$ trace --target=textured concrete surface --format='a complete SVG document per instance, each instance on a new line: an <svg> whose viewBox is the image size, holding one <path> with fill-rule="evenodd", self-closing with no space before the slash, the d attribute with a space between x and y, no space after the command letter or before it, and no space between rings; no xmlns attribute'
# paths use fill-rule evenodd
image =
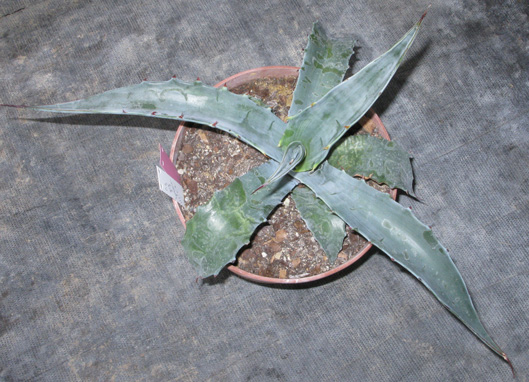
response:
<svg viewBox="0 0 529 382"><path fill-rule="evenodd" d="M158 142L168 149L174 135L175 122L127 117L64 116L1 108L0 119L0 381L132 381L507 381L512 379L510 369L437 302L422 285L376 250L351 270L328 282L304 288L273 288L253 284L224 272L217 280L198 283L179 243L183 233L169 199L157 190L155 166L158 156ZM529 380L529 262L528 221L529 29L527 1L434 0L425 24L403 67L375 107L393 138L413 153L419 203L404 197L399 199L429 225L449 249L467 284L484 324L514 362L520 382ZM0 4L0 103L46 104L76 99L144 79L199 78L210 85L242 70L265 65L299 65L312 22L319 19L330 33L352 35L358 39L356 70L388 48L415 22L430 1L226 1L115 1L3 0Z"/></svg>

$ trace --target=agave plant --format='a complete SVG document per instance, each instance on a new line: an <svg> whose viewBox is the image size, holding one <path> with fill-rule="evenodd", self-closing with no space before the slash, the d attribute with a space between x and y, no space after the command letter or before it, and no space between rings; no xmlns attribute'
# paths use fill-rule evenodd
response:
<svg viewBox="0 0 529 382"><path fill-rule="evenodd" d="M341 138L370 108L390 81L417 35L425 15L391 48L347 80L343 80L353 49L353 42L328 37L318 23L314 24L307 46L286 124L258 100L245 95L236 95L226 89L207 86L198 80L193 83L187 83L174 78L164 82L148 82L112 90L81 100L53 105L30 107L37 110L65 113L129 114L193 122L225 131L257 149L271 159L237 179L223 190L217 191L207 204L200 207L189 222L182 243L191 262L201 277L215 275L227 264L234 261L241 247L249 243L253 233L267 218L273 209L291 192L303 218L330 259L334 259L343 244L346 223L411 273L431 291L437 299L493 351L509 362L507 356L489 335L479 319L464 282L447 251L433 234L430 228L419 221L409 210L354 176L361 175L412 194L412 173L409 155L393 143L366 136Z"/></svg>

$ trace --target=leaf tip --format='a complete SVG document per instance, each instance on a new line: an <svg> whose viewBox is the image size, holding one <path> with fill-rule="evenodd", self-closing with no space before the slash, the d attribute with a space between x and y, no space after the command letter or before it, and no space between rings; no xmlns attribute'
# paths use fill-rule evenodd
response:
<svg viewBox="0 0 529 382"><path fill-rule="evenodd" d="M5 107L18 108L28 108L31 106L23 105L6 104L0 104L1 107Z"/></svg>
<svg viewBox="0 0 529 382"><path fill-rule="evenodd" d="M513 375L513 379L516 379L516 375L515 370L513 365L507 356L506 353L502 352L501 356L508 364L511 369Z"/></svg>
<svg viewBox="0 0 529 382"><path fill-rule="evenodd" d="M425 18L427 14L429 9L431 8L432 4L429 4L427 8L421 17L419 21L419 24L421 24L424 19Z"/></svg>

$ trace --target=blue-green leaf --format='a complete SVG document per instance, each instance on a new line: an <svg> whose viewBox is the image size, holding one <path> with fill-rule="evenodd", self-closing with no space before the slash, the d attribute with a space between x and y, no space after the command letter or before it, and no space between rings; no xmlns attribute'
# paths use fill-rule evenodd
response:
<svg viewBox="0 0 529 382"><path fill-rule="evenodd" d="M489 335L480 320L474 307L462 277L447 252L428 227L419 221L408 209L393 201L389 195L378 191L369 186L362 180L355 179L325 162L315 173L299 173L295 176L308 186L349 225L415 276L432 292L443 305L459 319L479 338L496 353L508 360L505 354Z"/></svg>
<svg viewBox="0 0 529 382"><path fill-rule="evenodd" d="M288 173L303 159L305 155L305 151L304 147L301 143L297 142L292 142L289 146L285 152L281 161L276 169L272 175L256 190L254 192L262 188L266 187L285 176Z"/></svg>
<svg viewBox="0 0 529 382"><path fill-rule="evenodd" d="M327 156L331 147L345 134L349 127L356 123L369 109L389 83L418 32L422 21L422 17L405 35L400 41L384 54L366 66L353 76L335 87L318 101L292 118L289 122L286 130L280 142L280 146L286 148L292 141L299 141L304 145L307 152L306 157L295 170L301 172L315 169Z"/></svg>
<svg viewBox="0 0 529 382"><path fill-rule="evenodd" d="M285 124L267 108L261 106L247 96L233 94L225 88L216 88L205 85L198 81L191 84L175 79L162 82L143 82L139 84L112 90L80 100L61 104L31 107L33 109L52 112L69 113L133 115L182 120L210 126L227 132L256 148L265 154L279 161L282 156L282 152L277 146L278 140L285 128Z"/></svg>
<svg viewBox="0 0 529 382"><path fill-rule="evenodd" d="M339 39L327 36L321 25L317 21L314 25L306 47L303 62L301 67L288 116L293 116L320 99L329 91L337 85L341 83L348 68L350 58L353 53L354 42L350 39ZM298 186L292 194L301 216L325 252L331 264L335 261L337 254L341 250L345 233L345 224L320 200L314 194L309 188L304 188L302 192Z"/></svg>
<svg viewBox="0 0 529 382"><path fill-rule="evenodd" d="M188 221L184 238L182 242L189 259L201 277L215 275L227 264L234 261L240 248L250 242L251 235L260 224L264 223L271 212L291 190L298 183L288 176L257 193L251 193L257 188L273 173L275 163L269 161L238 178L223 190L217 191L207 204L198 208L196 214Z"/></svg>
<svg viewBox="0 0 529 382"><path fill-rule="evenodd" d="M365 134L349 136L337 143L328 159L329 164L339 169L343 170L351 176L359 176L372 179L380 183L386 184L392 188L398 188L410 194L413 194L413 171L411 166L410 155L393 141L390 141Z"/></svg>
<svg viewBox="0 0 529 382"><path fill-rule="evenodd" d="M296 206L307 226L310 230L327 255L329 263L333 264L342 248L344 239L346 234L344 221L332 212L326 204L318 198L309 188L298 186L293 191L291 195L296 204Z"/></svg>
<svg viewBox="0 0 529 382"><path fill-rule="evenodd" d="M330 90L342 81L348 68L350 56L353 54L354 40L344 40L328 37L319 22L315 22L306 47L302 66L301 66L289 113L289 116L293 116L320 99Z"/></svg>

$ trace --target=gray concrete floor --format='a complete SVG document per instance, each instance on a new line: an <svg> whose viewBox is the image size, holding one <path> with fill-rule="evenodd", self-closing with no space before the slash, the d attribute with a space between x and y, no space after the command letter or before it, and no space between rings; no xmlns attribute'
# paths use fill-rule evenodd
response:
<svg viewBox="0 0 529 382"><path fill-rule="evenodd" d="M353 269L328 282L304 288L274 288L253 284L225 272L216 280L197 283L179 243L183 233L169 199L157 189L156 170L159 142L168 150L177 124L148 118L89 116L56 116L23 110L1 108L0 119L0 380L85 381L169 381L511 381L510 368L446 311L418 281L375 250ZM529 6L523 1L434 0L423 29L395 79L375 106L392 137L413 153L417 192L423 203L401 197L448 247L469 288L485 326L514 362L520 382L529 380L528 193L529 106ZM299 65L312 22L319 19L330 33L352 35L358 39L356 70L388 48L417 20L430 1L203 1L115 1L3 0L0 5L0 104L47 104L77 99L109 89L136 83L142 79L165 80L174 75L187 81L199 77L209 85L242 70L267 65Z"/></svg>

